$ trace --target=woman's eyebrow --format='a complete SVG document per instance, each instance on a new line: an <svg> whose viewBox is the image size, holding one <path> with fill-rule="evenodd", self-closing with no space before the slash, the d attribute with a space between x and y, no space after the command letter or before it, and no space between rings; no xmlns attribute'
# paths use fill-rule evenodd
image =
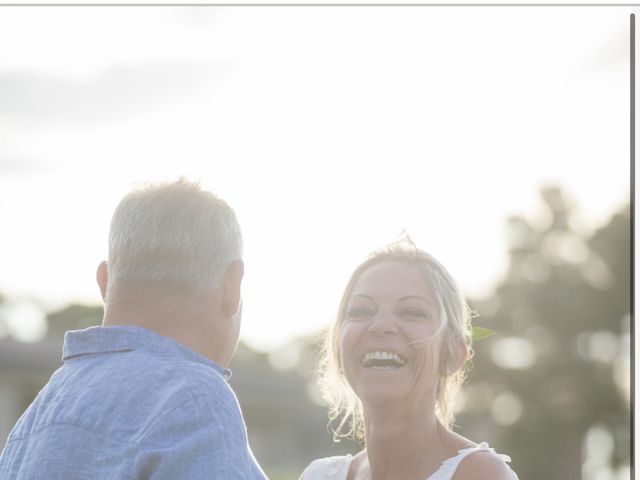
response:
<svg viewBox="0 0 640 480"><path fill-rule="evenodd" d="M418 295L410 295L402 297L399 300L401 301L411 299L419 299L430 305L432 305L432 303L426 298L422 296Z"/></svg>
<svg viewBox="0 0 640 480"><path fill-rule="evenodd" d="M370 296L365 294L361 294L355 293L357 294L352 295L352 298L356 297L360 297L365 299L373 301L373 298Z"/></svg>

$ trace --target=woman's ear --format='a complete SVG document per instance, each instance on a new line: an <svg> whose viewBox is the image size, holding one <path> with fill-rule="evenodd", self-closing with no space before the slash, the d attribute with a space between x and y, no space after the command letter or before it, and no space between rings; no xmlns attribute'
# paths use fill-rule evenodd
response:
<svg viewBox="0 0 640 480"><path fill-rule="evenodd" d="M446 370L446 375L449 376L454 374L462 368L468 358L469 354L469 349L466 343L461 339L455 342L454 348L448 348L449 354L447 361Z"/></svg>
<svg viewBox="0 0 640 480"><path fill-rule="evenodd" d="M103 301L106 301L107 290L108 280L108 266L106 261L102 261L99 265L97 269L96 275L96 279L100 290Z"/></svg>

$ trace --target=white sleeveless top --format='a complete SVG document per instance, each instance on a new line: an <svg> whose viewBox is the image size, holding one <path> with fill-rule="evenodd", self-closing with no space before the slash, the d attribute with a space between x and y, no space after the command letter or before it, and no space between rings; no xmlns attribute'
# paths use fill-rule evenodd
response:
<svg viewBox="0 0 640 480"><path fill-rule="evenodd" d="M351 454L344 456L336 456L314 460L304 471L299 480L346 480L351 462L353 458ZM425 480L451 480L462 460L472 453L479 451L486 451L491 453L505 462L509 462L512 460L507 455L497 454L493 448L490 448L486 442L482 442L476 446L463 449L458 451L458 454L443 461L437 471L436 471ZM519 480L515 472L511 471L514 480Z"/></svg>

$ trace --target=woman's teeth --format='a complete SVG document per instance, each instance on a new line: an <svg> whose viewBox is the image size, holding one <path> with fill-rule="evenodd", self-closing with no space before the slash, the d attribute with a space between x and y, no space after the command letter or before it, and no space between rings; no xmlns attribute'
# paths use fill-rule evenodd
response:
<svg viewBox="0 0 640 480"><path fill-rule="evenodd" d="M406 361L396 353L387 351L375 351L366 353L362 359L362 363L365 367L372 368L382 368L391 369L400 367L405 365Z"/></svg>

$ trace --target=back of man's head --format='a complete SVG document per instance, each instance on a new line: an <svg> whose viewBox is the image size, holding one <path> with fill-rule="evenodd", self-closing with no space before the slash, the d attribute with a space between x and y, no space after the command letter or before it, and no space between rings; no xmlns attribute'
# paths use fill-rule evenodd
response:
<svg viewBox="0 0 640 480"><path fill-rule="evenodd" d="M233 210L222 200L213 194L200 188L199 184L181 179L172 183L144 184L124 197L114 212L110 230L109 242L107 303L124 299L151 290L195 298L205 295L220 284L228 266L242 257L242 238L240 228Z"/></svg>

